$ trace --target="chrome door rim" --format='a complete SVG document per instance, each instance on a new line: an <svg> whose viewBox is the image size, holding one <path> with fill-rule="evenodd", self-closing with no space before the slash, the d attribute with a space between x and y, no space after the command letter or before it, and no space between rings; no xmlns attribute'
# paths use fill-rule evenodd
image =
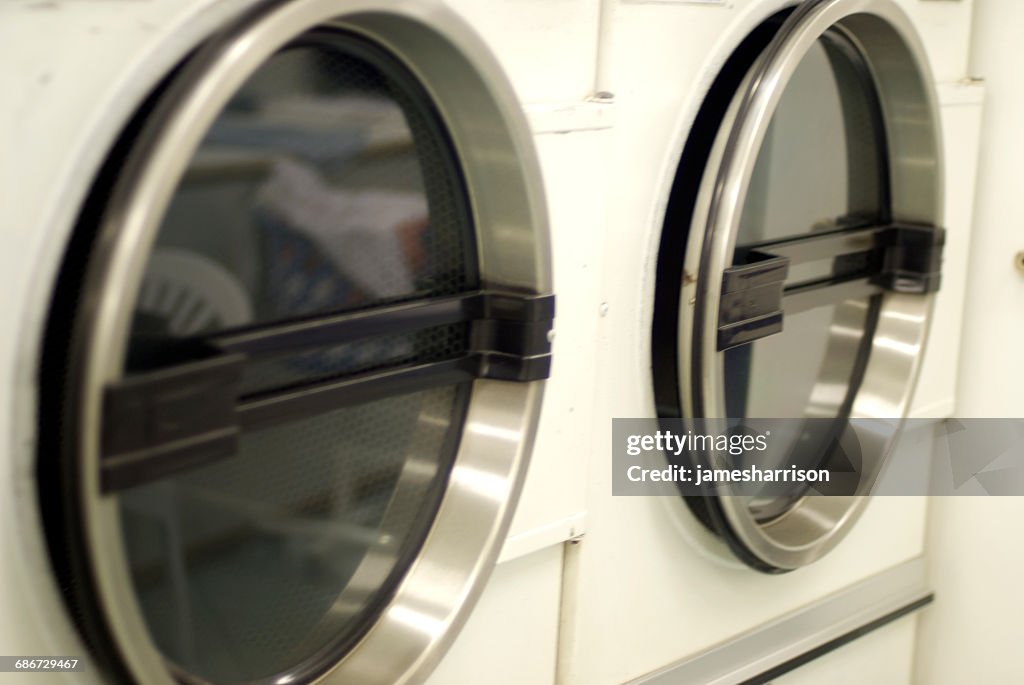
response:
<svg viewBox="0 0 1024 685"><path fill-rule="evenodd" d="M115 498L99 496L99 442L102 388L121 377L131 308L163 213L200 139L229 98L252 72L293 37L315 27L332 26L358 33L387 48L414 72L437 102L459 152L478 227L479 262L483 284L519 290L550 292L551 275L538 168L527 125L508 81L487 48L461 19L438 3L386 0L342 2L335 0L300 0L260 6L196 53L162 99L125 166L106 215L87 291L103 293L92 305L80 394L83 526L99 598L109 628L130 673L140 682L168 685L176 681L152 640L132 592ZM320 682L376 685L419 682L439 659L466 617L500 551L522 481L540 409L542 382L520 384L475 380L463 435L444 498L424 545L387 607L363 638Z"/></svg>
<svg viewBox="0 0 1024 685"><path fill-rule="evenodd" d="M932 225L941 224L942 187L937 105L925 52L907 15L890 0L810 0L795 9L748 73L721 126L700 188L686 250L685 273L695 276L683 281L679 312L679 384L684 415L725 419L723 354L717 351L717 320L721 291L721 272L730 264L738 230L740 213L757 155L783 91L801 60L827 30L840 30L860 48L872 66L888 134L891 184L892 219ZM894 443L910 404L930 321L934 295L884 294L870 356L850 417L870 426L870 436L877 444L865 469L869 476L877 473ZM789 570L813 562L840 542L868 503L865 491L846 497L804 497L784 515L765 524L754 520L745 498L728 496L716 498L726 523L740 545L770 569Z"/></svg>

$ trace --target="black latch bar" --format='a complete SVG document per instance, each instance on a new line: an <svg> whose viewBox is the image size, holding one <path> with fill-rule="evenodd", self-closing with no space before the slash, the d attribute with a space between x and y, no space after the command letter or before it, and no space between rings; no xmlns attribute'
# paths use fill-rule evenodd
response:
<svg viewBox="0 0 1024 685"><path fill-rule="evenodd" d="M937 292L941 285L941 272L942 258L945 242L945 229L912 225L893 226L879 236L878 243L884 252L881 270L871 281L891 292L920 294Z"/></svg>
<svg viewBox="0 0 1024 685"><path fill-rule="evenodd" d="M727 268L723 274L722 289L718 331L718 349L722 350L748 343L781 331L783 318L782 305L783 286L788 272L789 260L758 251L748 254L749 263Z"/></svg>
<svg viewBox="0 0 1024 685"><path fill-rule="evenodd" d="M240 385L244 357L238 354L222 353L208 347L208 358L190 361L178 366L128 377L105 389L101 443L103 462L102 484L104 489L126 488L140 483L143 470L149 477L159 477L173 471L198 465L236 451L239 431L234 418L234 405Z"/></svg>
<svg viewBox="0 0 1024 685"><path fill-rule="evenodd" d="M941 282L941 266L945 235L944 229L924 225L893 224L842 229L798 236L736 249L743 263L729 267L723 273L718 332L718 350L722 351L782 332L784 315L884 292L923 294L937 291ZM794 266L828 260L828 273L820 277L786 282Z"/></svg>
<svg viewBox="0 0 1024 685"><path fill-rule="evenodd" d="M242 352L249 356L280 354L345 343L380 335L397 335L438 326L487 319L542 323L550 327L554 314L554 297L487 291L476 291L458 295L417 300L368 310L321 316L279 324L215 335L208 340L209 344L225 351Z"/></svg>
<svg viewBox="0 0 1024 685"><path fill-rule="evenodd" d="M340 379L315 383L281 392L262 393L256 396L242 399L236 407L236 419L243 430L258 430L338 409L374 401L388 397L473 380L480 362L469 355L449 360L357 375Z"/></svg>
<svg viewBox="0 0 1024 685"><path fill-rule="evenodd" d="M477 291L458 295L420 300L364 311L324 316L211 336L201 341L187 341L173 346L188 351L186 360L169 367L131 375L105 388L101 444L102 486L107 492L124 489L236 454L239 433L382 398L482 378L526 382L547 378L550 371L550 335L554 314L554 297L496 291ZM241 397L241 379L246 362L268 356L296 353L383 335L405 334L459 322L469 324L469 349L459 357L423 364L409 364Z"/></svg>

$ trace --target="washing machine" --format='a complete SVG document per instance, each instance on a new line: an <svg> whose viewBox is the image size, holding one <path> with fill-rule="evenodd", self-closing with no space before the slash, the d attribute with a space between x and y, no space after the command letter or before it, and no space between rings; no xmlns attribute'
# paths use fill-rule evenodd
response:
<svg viewBox="0 0 1024 685"><path fill-rule="evenodd" d="M9 333L0 344L2 540L9 553L0 578L5 617L1 631L6 682L145 683L417 683L426 679L468 616L501 551L529 462L550 362L554 306L548 226L535 147L515 92L498 61L466 20L440 2L395 0L193 1L167 2L12 2L0 9L5 103L0 107L4 296L0 318Z"/></svg>
<svg viewBox="0 0 1024 685"><path fill-rule="evenodd" d="M812 0L805 2L610 2L605 8L604 78L617 106L603 291L599 446L588 469L587 534L567 551L558 682L593 685L769 682L809 682L851 661L844 657L799 669L828 651L903 657L869 658L877 682L909 682L916 612L932 600L922 557L926 498L868 496L873 479L899 449L928 463L934 426L905 431L903 416L940 418L953 411L980 98L965 76L970 3ZM807 422L783 453L803 467L836 466L849 432L860 442L859 474L825 497L804 488L759 493L722 483L696 492L685 486L622 495L614 419L645 420L649 431L763 418ZM720 453L683 449L678 462L656 457L655 468L721 468ZM876 629L887 631L883 643L855 639ZM964 167L943 164L943 147L951 148Z"/></svg>

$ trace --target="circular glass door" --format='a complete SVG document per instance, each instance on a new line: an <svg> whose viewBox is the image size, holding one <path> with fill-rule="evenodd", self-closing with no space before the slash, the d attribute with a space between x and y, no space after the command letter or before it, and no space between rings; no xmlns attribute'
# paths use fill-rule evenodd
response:
<svg viewBox="0 0 1024 685"><path fill-rule="evenodd" d="M653 347L656 396L662 418L696 417L721 430L747 422L776 428L767 450L738 459L711 451L690 453L693 464L713 469L739 467L829 469L835 476L827 487L817 483L741 488L719 483L708 497L686 497L691 509L747 563L762 571L779 572L812 562L834 546L854 522L893 442L916 381L934 293L939 286L941 173L935 105L924 55L904 14L889 2L852 3L810 1L770 19L749 37L729 61L707 97L684 153L667 212L659 261Z"/></svg>
<svg viewBox="0 0 1024 685"><path fill-rule="evenodd" d="M43 393L58 413L40 461L41 493L53 557L83 636L109 673L137 682L200 683L402 682L435 663L468 611L499 549L527 461L550 351L547 335L552 319L546 232L528 134L508 85L483 47L443 10L428 20L399 9L337 17L338 4L313 0L264 10L211 38L150 96L119 141L80 220L78 249L69 252L49 332L48 365L67 358L66 373Z"/></svg>

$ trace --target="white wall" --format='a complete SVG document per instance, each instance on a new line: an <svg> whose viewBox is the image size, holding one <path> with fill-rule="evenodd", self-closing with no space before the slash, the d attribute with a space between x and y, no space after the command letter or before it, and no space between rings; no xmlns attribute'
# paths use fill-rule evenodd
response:
<svg viewBox="0 0 1024 685"><path fill-rule="evenodd" d="M1020 390L1024 369L1021 341L1024 337L1024 276L1014 269L1013 256L1024 247L1024 205L1019 201L1024 188L1024 85L1021 76L1024 60L1019 34L1024 26L1024 3L1019 0L976 0L972 46L971 73L987 80L976 203L974 237L972 241L960 371L957 415L1024 417L1024 394ZM959 685L963 683L1024 683L1024 662L1020 658L1024 592L1020 592L1019 577L1024 558L1024 498L986 497L950 497L931 500L928 549L932 582L937 594L935 605L922 615L916 666L916 682L929 685Z"/></svg>

